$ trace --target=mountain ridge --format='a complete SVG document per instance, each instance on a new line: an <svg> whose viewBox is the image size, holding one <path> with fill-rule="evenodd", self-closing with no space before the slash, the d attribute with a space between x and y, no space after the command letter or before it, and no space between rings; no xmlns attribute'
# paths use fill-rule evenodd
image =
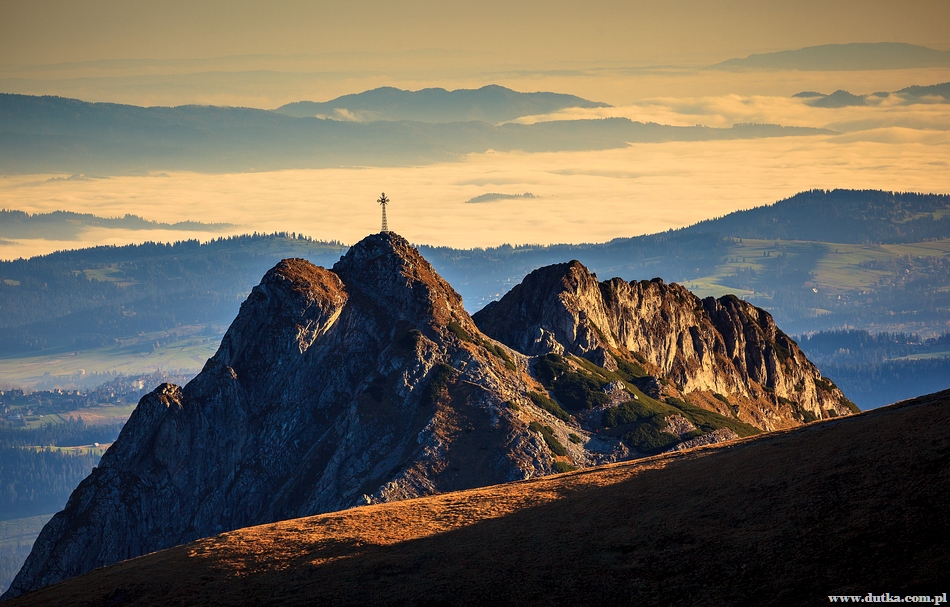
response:
<svg viewBox="0 0 950 607"><path fill-rule="evenodd" d="M285 259L269 270L244 302L213 357L184 389L166 383L144 397L96 470L75 490L66 507L46 525L6 598L125 559L231 529L356 506L510 481L752 434L763 428L801 424L806 418L793 407L749 415L756 404L738 401L734 411L725 396L703 395L691 385L656 387L668 379L650 376L632 353L615 348L593 363L579 356L529 356L487 337L463 308L461 297L408 242L393 233L364 237L329 270L300 259ZM655 318L688 315L691 304L676 293L676 303L648 311ZM782 365L802 364L818 373L791 344ZM659 324L657 331L678 342L685 336ZM689 366L699 359L676 352L669 355ZM813 409L802 387L802 410ZM556 292L539 290L539 297L558 297ZM569 265L580 276L587 270L578 264ZM841 397L831 384L826 390Z"/></svg>
<svg viewBox="0 0 950 607"><path fill-rule="evenodd" d="M741 124L726 128L672 126L637 122L624 118L550 121L528 125L513 123L495 125L479 121L440 123L401 121L361 122L292 117L266 110L209 106L143 107L110 103L90 103L68 98L0 93L0 162L8 174L63 172L105 175L134 174L157 170L190 170L215 173L223 172L352 166L402 166L456 160L469 153L521 150L531 152L617 149L634 142L692 141L831 134L828 129Z"/></svg>
<svg viewBox="0 0 950 607"><path fill-rule="evenodd" d="M166 384L145 396L102 461L40 535L31 554L6 596L63 579L99 566L228 529L310 513L519 478L551 471L555 460L539 433L530 430L501 399L529 392L518 369L520 355L485 341L462 307L460 297L405 240L390 234L377 234L353 246L330 271L301 260L287 259L271 269L248 297L216 353L198 376L182 388ZM567 424L553 417L545 421L570 447L570 458L586 462L588 451L567 441ZM617 447L602 444L601 453L589 452L594 461L612 456ZM492 449L480 451L467 427ZM583 442L601 446L602 441L590 437Z"/></svg>
<svg viewBox="0 0 950 607"><path fill-rule="evenodd" d="M523 353L531 355L576 355L607 369L616 369L625 362L651 365L676 388L648 383L638 386L654 398L706 394L705 407L769 431L803 421L858 412L857 408L804 357L796 343L777 328L770 314L732 296L700 299L678 284L667 285L659 278L630 283L617 278L601 282L577 261L536 269L502 298L473 315L473 320L486 334Z"/></svg>
<svg viewBox="0 0 950 607"><path fill-rule="evenodd" d="M458 122L481 121L495 124L531 115L547 114L566 108L595 108L612 107L605 103L590 101L573 95L547 92L520 93L499 85L487 85L478 89L460 89L449 91L442 88L427 88L416 91L404 90L393 87L382 87L354 94L345 95L326 102L300 101L286 104L272 111L295 117L323 117L364 122L380 120L398 121L405 120L424 122Z"/></svg>
<svg viewBox="0 0 950 607"><path fill-rule="evenodd" d="M926 337L946 332L950 270L946 260L950 199L947 195L853 190L817 190L799 193L782 201L698 223L692 228L589 245L505 246L466 250L420 245L420 251L459 292L472 313L498 297L539 267L575 258L600 275L637 279L663 276L667 282L678 282L703 296L734 293L769 311L784 330L796 334L845 326L892 332L919 332ZM264 273L283 257L302 257L329 268L347 248L340 243L322 243L288 235L236 237L202 244L192 240L172 246L151 244L66 251L25 260L0 262L0 305L6 313L0 319L0 353L9 358L100 350L116 343L137 344L146 353L178 339L178 323L220 338L242 301ZM894 398L914 396L897 382L885 391ZM871 393L879 383L878 376L865 378L861 394ZM872 404L847 392L863 408ZM196 373L211 350L193 364ZM46 381L18 376L17 382ZM815 308L832 312L816 317Z"/></svg>
<svg viewBox="0 0 950 607"><path fill-rule="evenodd" d="M853 70L868 70L950 66L950 52L906 43L880 42L876 43L859 43L819 45L797 49L750 55L744 58L733 58L714 65L707 69L784 69L840 71Z"/></svg>

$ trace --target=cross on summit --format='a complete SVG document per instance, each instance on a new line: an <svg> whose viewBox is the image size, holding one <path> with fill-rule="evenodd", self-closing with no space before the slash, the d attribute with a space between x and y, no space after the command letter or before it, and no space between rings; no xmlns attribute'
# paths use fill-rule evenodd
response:
<svg viewBox="0 0 950 607"><path fill-rule="evenodd" d="M382 209L382 224L381 233L389 233L387 221L386 210L386 206L390 201L383 192L377 202L381 205Z"/></svg>

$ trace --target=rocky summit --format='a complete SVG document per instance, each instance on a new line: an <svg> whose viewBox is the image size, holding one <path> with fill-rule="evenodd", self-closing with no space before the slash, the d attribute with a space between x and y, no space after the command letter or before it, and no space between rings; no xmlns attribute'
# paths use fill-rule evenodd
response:
<svg viewBox="0 0 950 607"><path fill-rule="evenodd" d="M475 321L484 333L528 355L544 355L555 360L571 354L607 369L633 371L635 384L652 396L669 402L684 401L743 421L762 430L783 429L819 419L857 413L857 407L807 359L796 343L779 329L769 313L731 295L701 299L680 285L666 284L660 279L629 282L616 278L602 282L578 261L538 268L501 299L473 315Z"/></svg>
<svg viewBox="0 0 950 607"><path fill-rule="evenodd" d="M658 281L629 283L616 279L602 284L578 262L538 269L503 299L470 318L460 297L402 237L383 232L355 244L330 271L300 259L282 260L251 292L215 354L184 389L167 383L143 397L115 443L44 529L5 597L14 596L126 559L239 528L370 504L500 483L715 442L851 411L845 397L812 366L765 312L733 298L699 300L683 288Z"/></svg>

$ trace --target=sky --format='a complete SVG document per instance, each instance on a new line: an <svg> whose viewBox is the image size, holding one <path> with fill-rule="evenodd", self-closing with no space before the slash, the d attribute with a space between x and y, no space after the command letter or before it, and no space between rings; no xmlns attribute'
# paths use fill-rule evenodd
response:
<svg viewBox="0 0 950 607"><path fill-rule="evenodd" d="M0 5L0 56L5 67L115 59L184 59L263 54L383 53L429 49L464 51L483 55L482 64L552 65L585 62L632 62L636 64L713 63L738 55L821 44L855 42L906 42L945 49L949 46L946 0L912 1L874 0L827 1L749 0L670 0L666 1L592 0L585 2L562 0L447 2L440 0L317 2L311 0L225 1L34 0L30 2L4 0Z"/></svg>
<svg viewBox="0 0 950 607"><path fill-rule="evenodd" d="M381 86L467 88L499 84L521 91L543 90L576 94L614 107L526 118L521 121L619 116L666 124L724 126L743 121L832 128L834 135L773 139L631 145L627 149L593 152L472 154L456 162L405 168L351 168L212 175L184 172L70 181L50 175L0 175L0 207L35 212L65 210L117 217L131 212L156 221L202 220L234 223L234 232L287 230L349 243L378 228L377 192L385 190L393 200L390 224L413 242L463 247L518 243L595 242L680 227L708 217L773 202L806 189L869 188L950 193L950 104L902 104L893 98L861 108L816 109L790 96L801 91L871 93L950 81L950 68L843 71L728 71L704 69L725 59L813 45L858 42L903 42L950 50L948 1L667 1L430 2L426 1L276 2L0 1L0 92L62 95L86 100L151 105L208 104L270 108L301 99L320 101ZM90 230L78 241L22 240L0 242L0 259L80 246L195 237L191 234ZM532 193L538 197L468 205L470 197L491 193Z"/></svg>

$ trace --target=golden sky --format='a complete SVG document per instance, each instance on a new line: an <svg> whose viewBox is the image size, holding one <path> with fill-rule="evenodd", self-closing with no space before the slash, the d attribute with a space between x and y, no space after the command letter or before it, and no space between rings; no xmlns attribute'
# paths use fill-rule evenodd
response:
<svg viewBox="0 0 950 607"><path fill-rule="evenodd" d="M487 68L504 64L528 67L586 62L629 62L637 64L713 63L735 56L821 44L856 42L905 42L945 49L950 45L947 0L717 0L586 0L488 0L447 2L443 0L350 0L346 1L278 0L252 2L244 0L142 2L134 0L3 0L0 4L0 63L5 67L110 59L186 59L261 54L390 53L433 48L481 55L475 62Z"/></svg>

